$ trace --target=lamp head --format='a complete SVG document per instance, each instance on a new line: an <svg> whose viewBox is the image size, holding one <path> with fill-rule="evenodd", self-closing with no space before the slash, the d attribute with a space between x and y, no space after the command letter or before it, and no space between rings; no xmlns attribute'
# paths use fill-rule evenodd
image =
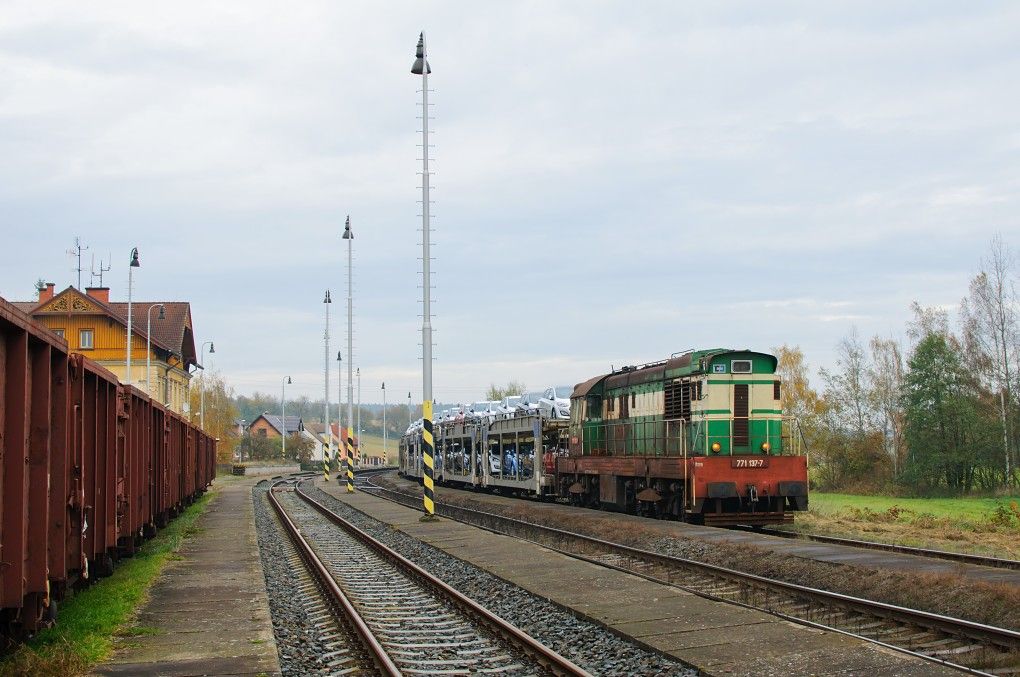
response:
<svg viewBox="0 0 1020 677"><path fill-rule="evenodd" d="M215 352L214 342L210 342L210 348L209 352L210 354L214 354Z"/></svg>
<svg viewBox="0 0 1020 677"><path fill-rule="evenodd" d="M158 320L164 320L165 318L165 306L161 305L159 307L159 313L157 317Z"/></svg>
<svg viewBox="0 0 1020 677"><path fill-rule="evenodd" d="M338 362L342 362L342 351L338 351L337 356L337 360Z"/></svg>
<svg viewBox="0 0 1020 677"><path fill-rule="evenodd" d="M353 239L353 233L351 229L350 219L349 215L346 217L345 228L342 238L346 240Z"/></svg>
<svg viewBox="0 0 1020 677"><path fill-rule="evenodd" d="M131 259L128 267L140 267L139 258L139 253L137 248L133 248L131 252Z"/></svg>
<svg viewBox="0 0 1020 677"><path fill-rule="evenodd" d="M286 379L286 383L288 384L292 384L292 381L290 376L289 375Z"/></svg>
<svg viewBox="0 0 1020 677"><path fill-rule="evenodd" d="M420 35L416 50L416 59L414 62L411 70L412 74L420 75L425 74L431 74L431 69L425 57L425 53L424 37L423 32Z"/></svg>
<svg viewBox="0 0 1020 677"><path fill-rule="evenodd" d="M325 294L324 303L328 304L331 303L331 299L330 292L329 290L326 290Z"/></svg>
<svg viewBox="0 0 1020 677"><path fill-rule="evenodd" d="M385 382L382 382L381 390L385 390Z"/></svg>

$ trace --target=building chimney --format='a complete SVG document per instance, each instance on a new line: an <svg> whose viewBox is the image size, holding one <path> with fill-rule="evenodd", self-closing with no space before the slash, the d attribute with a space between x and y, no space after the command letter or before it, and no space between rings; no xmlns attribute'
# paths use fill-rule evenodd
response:
<svg viewBox="0 0 1020 677"><path fill-rule="evenodd" d="M54 297L54 291L55 283L46 283L45 287L39 288L39 295L38 302L41 303L50 300Z"/></svg>
<svg viewBox="0 0 1020 677"><path fill-rule="evenodd" d="M110 302L109 297L109 293L110 289L107 287L88 287L86 291L87 296L94 298L102 303L107 304Z"/></svg>

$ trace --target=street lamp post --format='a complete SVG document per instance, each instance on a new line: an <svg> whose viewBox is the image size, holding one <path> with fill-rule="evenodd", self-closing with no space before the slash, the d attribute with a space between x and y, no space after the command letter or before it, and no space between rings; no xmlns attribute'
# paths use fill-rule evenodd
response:
<svg viewBox="0 0 1020 677"><path fill-rule="evenodd" d="M291 377L289 375L283 379L281 390L281 411L282 455L285 460L286 457L286 439L287 433L285 411L285 386L292 383Z"/></svg>
<svg viewBox="0 0 1020 677"><path fill-rule="evenodd" d="M353 317L352 284L352 249L353 235L349 214L346 220L344 232L342 238L348 241L348 330L347 334L348 362L348 383L347 387L348 419L349 430L354 426L353 404L353 375L352 371L353 357L352 339ZM347 481L346 485L348 493L354 493L353 474L353 439L349 433L347 444Z"/></svg>
<svg viewBox="0 0 1020 677"><path fill-rule="evenodd" d="M324 386L325 412L324 416L326 439L326 445L323 450L323 467L324 481L329 482L330 457L332 450L332 438L330 426L329 364L328 360L329 346L329 311L331 303L330 292L327 288L324 299L325 313L324 352Z"/></svg>
<svg viewBox="0 0 1020 677"><path fill-rule="evenodd" d="M413 425L412 402L412 395L410 391L408 393L408 405L407 403L409 422L409 429Z"/></svg>
<svg viewBox="0 0 1020 677"><path fill-rule="evenodd" d="M202 379L200 389L200 425L203 431L205 431L204 418L204 411L205 375L204 377L205 369L204 362L205 346L209 345L210 348L209 353L214 355L215 351L213 341L207 341L202 344L201 349Z"/></svg>
<svg viewBox="0 0 1020 677"><path fill-rule="evenodd" d="M345 459L347 452L347 448L344 442L344 425L343 420L344 404L344 373L341 369L344 363L344 351L337 351L337 482L342 483L346 474L341 466L340 450L344 449Z"/></svg>
<svg viewBox="0 0 1020 677"><path fill-rule="evenodd" d="M238 462L243 462L244 460L243 456L244 452L244 448L246 444L250 447L250 432L248 429L246 419L240 419L240 423L242 427L242 441L238 448Z"/></svg>
<svg viewBox="0 0 1020 677"><path fill-rule="evenodd" d="M165 306L162 304L154 304L149 306L146 312L147 317L146 342L146 389L150 397L153 395L151 383L151 313L152 309L158 307L160 311L156 320L165 320Z"/></svg>
<svg viewBox="0 0 1020 677"><path fill-rule="evenodd" d="M384 446L383 465L386 464L388 457L388 434L386 424L386 393L385 382L382 382L381 388L383 399L383 428Z"/></svg>
<svg viewBox="0 0 1020 677"><path fill-rule="evenodd" d="M133 248L131 252L131 257L129 265L128 306L126 342L126 385L131 385L132 342L132 302L133 280L133 268L140 267L139 258L139 253L137 248Z"/></svg>
<svg viewBox="0 0 1020 677"><path fill-rule="evenodd" d="M356 427L356 431L357 447L360 452L360 446L362 439L361 416L361 394L360 371L360 367L356 369L357 389L357 404ZM359 452L359 461L361 457Z"/></svg>
<svg viewBox="0 0 1020 677"><path fill-rule="evenodd" d="M422 183L422 222L423 320L422 331L423 371L423 453L424 461L423 484L423 506L425 513L424 519L434 519L434 481L433 474L434 442L432 424L432 333L430 303L431 290L430 251L430 185L428 127L429 117L428 94L428 75L431 71L427 59L426 42L422 31L416 49L416 57L411 70L412 74L422 75L422 150L423 160Z"/></svg>

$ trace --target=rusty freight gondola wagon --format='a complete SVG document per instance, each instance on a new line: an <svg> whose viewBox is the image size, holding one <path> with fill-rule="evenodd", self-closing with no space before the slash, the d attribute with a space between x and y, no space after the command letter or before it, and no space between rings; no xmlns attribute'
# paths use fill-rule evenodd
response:
<svg viewBox="0 0 1020 677"><path fill-rule="evenodd" d="M69 354L65 340L0 298L0 534L0 628L9 636L32 631L54 618L57 601L76 583L111 573L116 558L133 553L140 543L207 488L215 474L215 440L136 388L122 385L110 371L80 355Z"/></svg>

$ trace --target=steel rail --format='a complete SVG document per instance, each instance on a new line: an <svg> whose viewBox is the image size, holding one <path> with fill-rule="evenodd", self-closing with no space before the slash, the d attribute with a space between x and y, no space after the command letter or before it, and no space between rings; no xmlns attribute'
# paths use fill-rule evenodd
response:
<svg viewBox="0 0 1020 677"><path fill-rule="evenodd" d="M805 533L781 529L737 527L731 527L735 530L744 530L778 537L807 540L846 546L887 551L929 558L941 559L982 566L1015 570L1020 570L1020 560L1016 560L973 554L869 541L819 534Z"/></svg>
<svg viewBox="0 0 1020 677"><path fill-rule="evenodd" d="M537 532L559 539L567 539L626 555L640 561L669 568L693 569L700 573L707 573L741 585L747 585L766 590L781 590L796 597L804 598L849 610L937 631L943 634L977 641L1007 651L1020 650L1020 632L970 621L810 587L764 577L697 561L650 551L557 528L516 519L476 509L437 503L437 512L451 518L510 535L515 530ZM986 674L947 661L893 645L887 645L900 651L921 657L937 663L979 674ZM414 496L374 484L369 487L382 494L391 494L397 497L390 500L407 505L414 500ZM832 628L808 621L813 625L835 630L844 634L854 634L836 628ZM883 644L865 635L855 635L866 641ZM667 584L684 587L668 579ZM577 554L566 551L560 551L572 556ZM793 616L786 616L794 620L803 620Z"/></svg>
<svg viewBox="0 0 1020 677"><path fill-rule="evenodd" d="M583 677L593 677L588 672L460 592L426 570L362 530L307 494L298 485L294 491L297 495L331 522L346 531L421 584L437 592L484 626L515 645L555 674Z"/></svg>
<svg viewBox="0 0 1020 677"><path fill-rule="evenodd" d="M303 560L313 576L319 583L332 605L341 611L347 617L382 674L388 677L397 677L402 674L345 594L339 587L331 574L302 535L274 494L276 487L289 480L281 479L272 483L267 494L270 502Z"/></svg>

